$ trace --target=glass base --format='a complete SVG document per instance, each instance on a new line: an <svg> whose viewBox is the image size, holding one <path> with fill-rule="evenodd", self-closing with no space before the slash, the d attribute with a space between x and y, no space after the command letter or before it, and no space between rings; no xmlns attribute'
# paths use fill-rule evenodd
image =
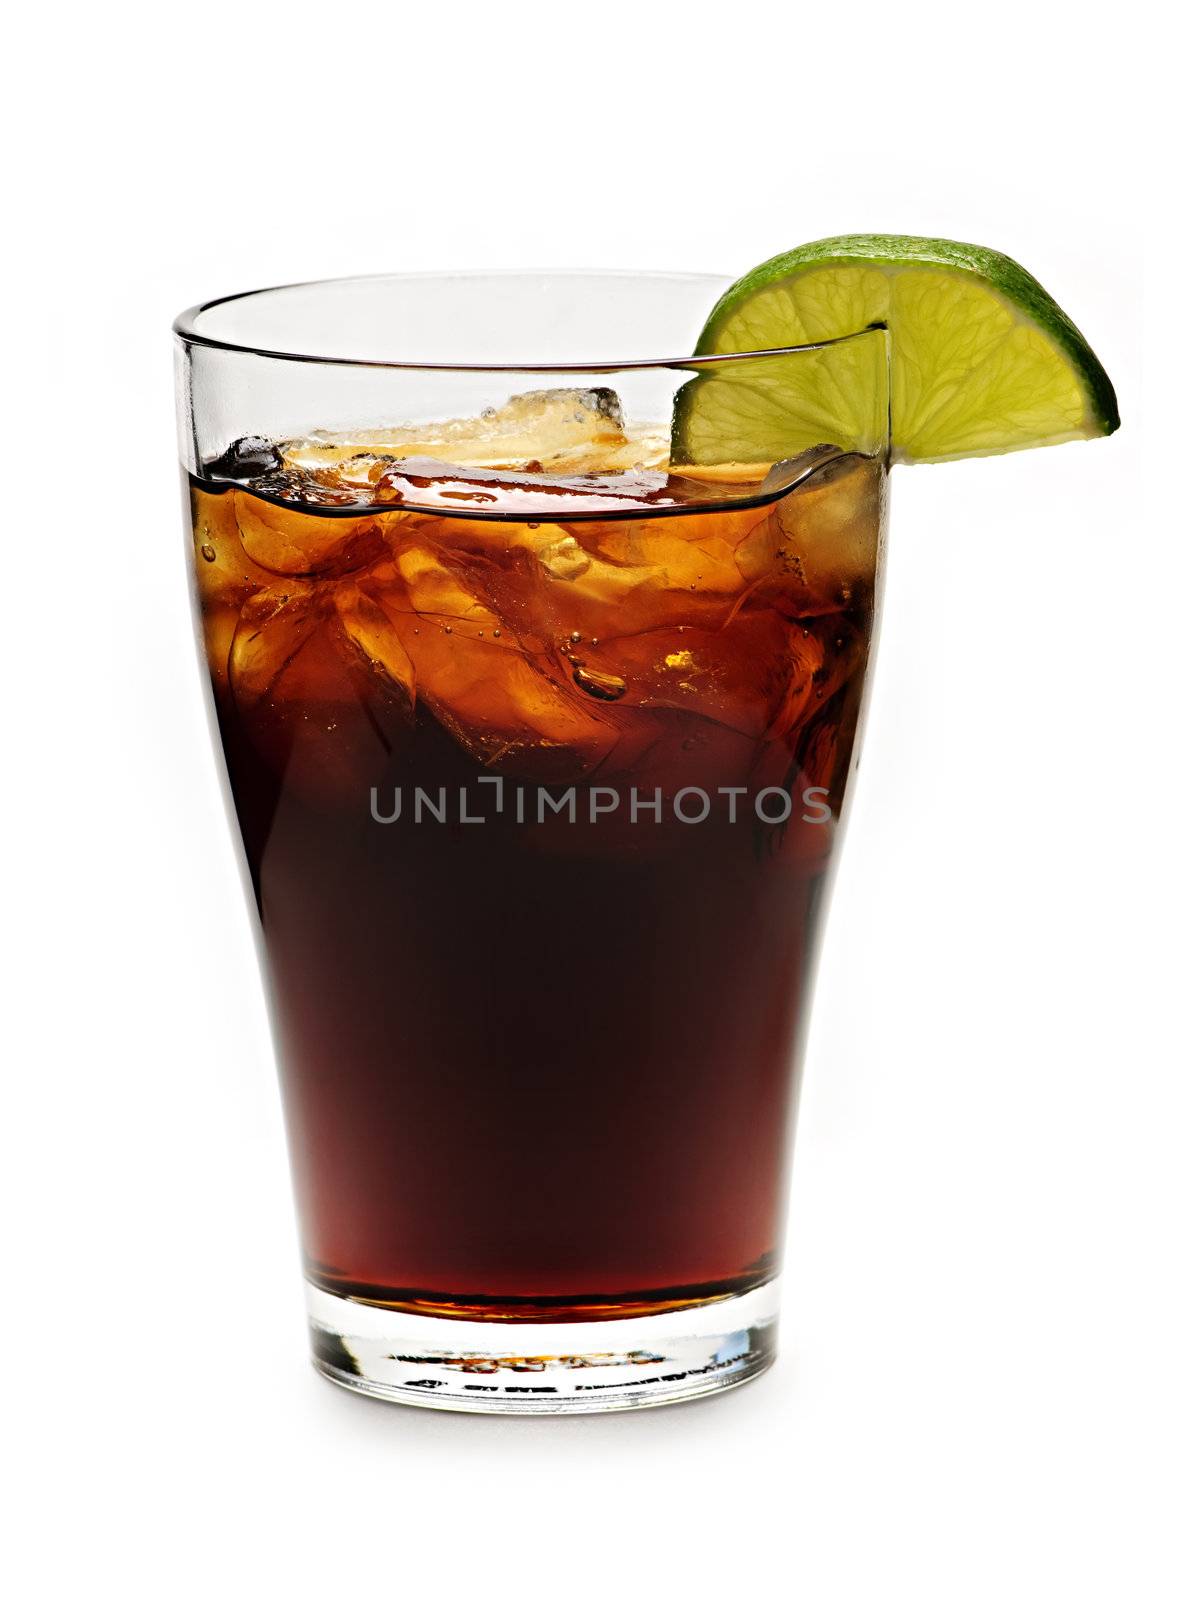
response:
<svg viewBox="0 0 1194 1600"><path fill-rule="evenodd" d="M314 1364L323 1375L343 1386L383 1400L449 1410L514 1414L552 1414L615 1411L672 1403L712 1394L757 1376L774 1361L779 1285L777 1279L748 1292L677 1311L597 1322L531 1323L467 1320L392 1311L340 1298L308 1284L307 1295Z"/></svg>

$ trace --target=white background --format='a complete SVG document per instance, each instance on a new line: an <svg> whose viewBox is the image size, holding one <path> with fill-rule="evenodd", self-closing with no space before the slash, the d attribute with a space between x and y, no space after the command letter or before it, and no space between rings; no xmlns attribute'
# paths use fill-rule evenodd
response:
<svg viewBox="0 0 1194 1600"><path fill-rule="evenodd" d="M4 567L7 1059L4 1130L7 1446L18 1476L16 1531L0 1558L17 1594L317 1595L424 1590L504 1596L786 1593L837 1597L1186 1596L1191 1593L1191 1112L1188 745L1190 240L1174 103L1183 104L1157 9L1057 5L836 7L229 5L57 8L7 24ZM483 265L635 266L737 272L804 239L861 229L924 232L994 244L1022 260L1072 312L1117 381L1126 427L1110 441L896 474L887 606L867 751L824 956L798 1145L780 1365L761 1381L714 1402L604 1419L501 1421L386 1408L339 1393L309 1371L278 1104L251 946L207 740L185 601L167 325L184 304L263 283L345 273Z"/></svg>

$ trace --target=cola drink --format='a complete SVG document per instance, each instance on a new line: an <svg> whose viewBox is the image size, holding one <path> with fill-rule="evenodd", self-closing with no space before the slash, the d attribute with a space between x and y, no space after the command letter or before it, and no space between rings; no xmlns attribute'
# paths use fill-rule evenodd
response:
<svg viewBox="0 0 1194 1600"><path fill-rule="evenodd" d="M754 478L668 467L665 435L626 430L613 395L597 391L519 395L505 411L397 438L379 432L238 441L190 476L196 594L222 747L259 918L308 1279L324 1293L402 1312L529 1323L612 1320L698 1305L763 1284L776 1272L801 1040L866 683L886 489L883 461L825 446Z"/></svg>

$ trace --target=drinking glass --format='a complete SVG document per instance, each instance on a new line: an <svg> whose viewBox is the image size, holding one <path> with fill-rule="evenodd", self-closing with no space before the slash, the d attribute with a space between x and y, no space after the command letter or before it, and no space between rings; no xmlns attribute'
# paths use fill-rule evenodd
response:
<svg viewBox="0 0 1194 1600"><path fill-rule="evenodd" d="M788 1161L817 950L855 764L880 582L888 456L888 337L879 327L826 343L716 357L686 355L725 282L704 276L530 273L399 276L290 286L231 297L186 311L176 322L180 447L191 511L193 589L216 734L244 866L278 1057L317 1368L335 1382L388 1400L493 1412L609 1411L701 1396L754 1377L773 1360Z"/></svg>

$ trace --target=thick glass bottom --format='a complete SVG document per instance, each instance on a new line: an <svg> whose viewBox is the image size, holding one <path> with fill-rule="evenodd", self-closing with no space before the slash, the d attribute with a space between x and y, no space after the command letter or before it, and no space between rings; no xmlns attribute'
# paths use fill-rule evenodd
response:
<svg viewBox="0 0 1194 1600"><path fill-rule="evenodd" d="M348 1300L308 1285L308 1307L314 1364L323 1375L345 1387L388 1401L450 1410L515 1414L549 1414L615 1411L672 1403L713 1394L760 1374L774 1361L779 1284L777 1279L747 1292L676 1311L604 1321L552 1323L466 1320L393 1311Z"/></svg>

